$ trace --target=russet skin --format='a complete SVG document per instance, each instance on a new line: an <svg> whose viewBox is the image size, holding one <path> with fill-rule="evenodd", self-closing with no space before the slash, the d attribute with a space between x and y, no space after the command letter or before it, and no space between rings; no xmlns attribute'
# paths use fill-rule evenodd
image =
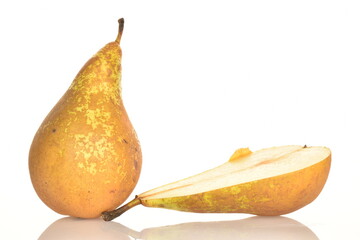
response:
<svg viewBox="0 0 360 240"><path fill-rule="evenodd" d="M140 145L134 129L125 110L121 95L120 83L121 79L121 61L122 53L119 45L123 28L123 19L119 19L119 33L116 40L107 44L92 57L83 67L77 75L67 91L47 116L39 128L32 142L29 155L29 167L32 183L40 199L53 210L61 214L84 218L92 218L99 217L103 211L114 209L126 200L136 185L141 171L142 157Z"/></svg>

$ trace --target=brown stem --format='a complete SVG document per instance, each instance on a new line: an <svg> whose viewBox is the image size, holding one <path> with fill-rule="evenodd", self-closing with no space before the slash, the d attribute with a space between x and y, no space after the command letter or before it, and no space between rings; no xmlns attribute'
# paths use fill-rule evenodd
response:
<svg viewBox="0 0 360 240"><path fill-rule="evenodd" d="M120 41L121 39L124 26L124 18L120 18L118 21L119 25L118 34L116 39L115 42L120 43Z"/></svg>
<svg viewBox="0 0 360 240"><path fill-rule="evenodd" d="M141 199L136 196L133 200L117 209L110 211L103 212L102 215L103 220L108 221L110 221L118 217L128 210L140 204L141 204Z"/></svg>

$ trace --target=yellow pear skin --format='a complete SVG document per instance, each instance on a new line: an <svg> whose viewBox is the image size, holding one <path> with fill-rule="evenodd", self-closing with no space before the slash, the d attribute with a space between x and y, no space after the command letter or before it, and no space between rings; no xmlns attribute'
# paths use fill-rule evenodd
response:
<svg viewBox="0 0 360 240"><path fill-rule="evenodd" d="M148 207L162 208L188 212L205 213L245 213L263 216L275 216L290 213L303 207L315 200L322 190L327 180L331 164L331 151L325 147L280 146L252 152L246 148L237 150L225 164L196 175L151 190L138 195L135 199L115 210L103 213L102 217L106 222L114 219L135 206L140 205Z"/></svg>
<svg viewBox="0 0 360 240"><path fill-rule="evenodd" d="M31 146L29 156L29 169L32 183L39 197L48 207L61 214L84 218L92 218L99 217L103 211L114 209L126 200L135 187L141 171L142 159L141 149L137 136L124 107L121 95L120 83L121 79L121 63L122 53L119 45L123 29L124 20L120 18L118 36L114 42L110 42L97 52L83 67L77 75L67 91L46 117L36 133Z"/></svg>

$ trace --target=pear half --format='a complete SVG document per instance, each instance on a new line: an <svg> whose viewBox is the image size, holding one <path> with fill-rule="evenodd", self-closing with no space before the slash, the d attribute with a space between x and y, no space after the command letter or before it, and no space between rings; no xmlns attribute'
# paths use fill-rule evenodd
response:
<svg viewBox="0 0 360 240"><path fill-rule="evenodd" d="M325 147L311 147L292 145L263 149L252 153L248 148L243 148L236 151L227 162L217 167L191 177L168 184L143 193L127 204L113 211L105 212L101 216L108 222L134 206L141 204L147 207L156 207L190 212L205 213L247 213L266 216L272 216L286 214L301 208L313 201L319 195L328 177L331 163L331 151Z"/></svg>

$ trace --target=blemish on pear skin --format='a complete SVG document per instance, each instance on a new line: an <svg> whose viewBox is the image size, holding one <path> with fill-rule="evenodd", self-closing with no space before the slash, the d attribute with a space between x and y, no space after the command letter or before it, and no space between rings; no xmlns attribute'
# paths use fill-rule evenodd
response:
<svg viewBox="0 0 360 240"><path fill-rule="evenodd" d="M88 166L86 170L91 174L94 175L97 173L96 165L98 164L94 163L91 163L89 167Z"/></svg>
<svg viewBox="0 0 360 240"><path fill-rule="evenodd" d="M79 168L84 168L84 164L83 163L79 163L77 164Z"/></svg>
<svg viewBox="0 0 360 240"><path fill-rule="evenodd" d="M132 179L134 183L138 180L137 179L136 176L132 176Z"/></svg>
<svg viewBox="0 0 360 240"><path fill-rule="evenodd" d="M106 125L107 127L106 123L110 118L111 117L111 113L110 112L106 112L102 109L97 108L97 109L94 110L90 109L87 110L85 116L86 114L86 122L87 124L92 126L93 129L95 129L99 126L105 127Z"/></svg>
<svg viewBox="0 0 360 240"><path fill-rule="evenodd" d="M52 128L52 132L55 133L56 131L55 127L53 130Z"/></svg>

